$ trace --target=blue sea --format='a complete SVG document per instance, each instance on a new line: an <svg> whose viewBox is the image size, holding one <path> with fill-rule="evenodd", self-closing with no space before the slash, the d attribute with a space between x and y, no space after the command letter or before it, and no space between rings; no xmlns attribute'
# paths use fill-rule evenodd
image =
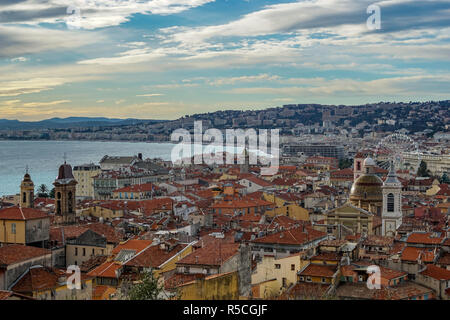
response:
<svg viewBox="0 0 450 320"><path fill-rule="evenodd" d="M42 184L45 184L49 190L53 187L53 183L58 173L59 166L64 162L64 157L66 157L68 163L74 166L93 162L97 165L104 155L115 156L130 156L142 153L144 159L149 158L160 158L164 160L171 160L172 149L176 145L172 143L118 142L82 141L0 141L0 196L18 194L20 190L20 185L28 165L28 170L34 183L36 192L38 187ZM242 154L243 148L238 147L224 146L225 152ZM265 156L265 153L250 149L251 151ZM192 145L192 154L198 153ZM202 146L205 151L207 146Z"/></svg>
<svg viewBox="0 0 450 320"><path fill-rule="evenodd" d="M141 152L144 158L154 158L158 157L169 161L174 144L170 143L153 143L113 142L79 141L0 141L0 196L15 194L19 193L20 184L27 167L37 190L38 185L45 184L50 190L57 175L59 166L64 162L64 154L66 154L67 162L73 166L93 162L97 164L104 155L119 156L125 156L136 155Z"/></svg>

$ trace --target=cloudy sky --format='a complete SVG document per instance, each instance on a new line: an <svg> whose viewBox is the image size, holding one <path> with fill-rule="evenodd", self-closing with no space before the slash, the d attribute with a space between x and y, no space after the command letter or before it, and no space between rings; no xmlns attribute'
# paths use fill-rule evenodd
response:
<svg viewBox="0 0 450 320"><path fill-rule="evenodd" d="M293 103L358 104L381 101L415 101L450 99L450 0L299 0L67 0L0 0L0 118L27 120L38 120L53 117L84 116L102 116L122 118L174 119L184 115L226 109L256 109ZM368 28L367 21L373 12L367 12L369 5L377 5L381 12L381 29Z"/></svg>

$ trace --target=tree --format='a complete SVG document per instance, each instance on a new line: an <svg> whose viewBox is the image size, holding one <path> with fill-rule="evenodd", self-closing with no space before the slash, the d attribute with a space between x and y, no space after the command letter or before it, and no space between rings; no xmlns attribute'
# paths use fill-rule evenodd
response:
<svg viewBox="0 0 450 320"><path fill-rule="evenodd" d="M417 174L420 177L430 177L430 172L427 168L427 163L422 160L419 166L419 168Z"/></svg>
<svg viewBox="0 0 450 320"><path fill-rule="evenodd" d="M55 197L55 188L52 188L49 194L49 198L50 198L54 199Z"/></svg>
<svg viewBox="0 0 450 320"><path fill-rule="evenodd" d="M49 196L48 193L48 189L46 185L45 184L41 184L38 188L38 196L40 197L47 198Z"/></svg>
<svg viewBox="0 0 450 320"><path fill-rule="evenodd" d="M447 174L448 173L444 173L442 176L442 177L440 181L440 183L446 184L450 184L450 179Z"/></svg>
<svg viewBox="0 0 450 320"><path fill-rule="evenodd" d="M352 167L353 163L353 159L340 159L339 162L339 169L343 169Z"/></svg>
<svg viewBox="0 0 450 320"><path fill-rule="evenodd" d="M163 290L163 286L159 284L158 279L154 277L152 271L148 272L141 273L141 278L139 282L131 287L127 295L129 300L158 300L159 295Z"/></svg>

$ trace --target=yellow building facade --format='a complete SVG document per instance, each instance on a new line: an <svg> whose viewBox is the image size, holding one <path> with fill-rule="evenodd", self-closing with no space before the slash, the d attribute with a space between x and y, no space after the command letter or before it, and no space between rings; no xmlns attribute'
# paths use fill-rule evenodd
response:
<svg viewBox="0 0 450 320"><path fill-rule="evenodd" d="M308 210L302 207L294 201L288 201L280 197L275 194L264 192L263 195L264 200L275 204L275 208L266 212L265 214L272 217L280 215L287 216L296 220L310 221L310 219Z"/></svg>

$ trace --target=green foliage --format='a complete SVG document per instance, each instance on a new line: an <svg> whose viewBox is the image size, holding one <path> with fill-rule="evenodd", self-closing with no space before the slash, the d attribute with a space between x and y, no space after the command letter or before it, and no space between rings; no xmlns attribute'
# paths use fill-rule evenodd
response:
<svg viewBox="0 0 450 320"><path fill-rule="evenodd" d="M55 188L52 188L49 194L49 198L50 198L54 199L55 197Z"/></svg>
<svg viewBox="0 0 450 320"><path fill-rule="evenodd" d="M353 159L340 159L339 162L339 169L343 169L352 167L353 163Z"/></svg>
<svg viewBox="0 0 450 320"><path fill-rule="evenodd" d="M38 188L38 197L44 198L48 198L49 197L48 193L48 189L46 185L45 184L41 184Z"/></svg>
<svg viewBox="0 0 450 320"><path fill-rule="evenodd" d="M422 160L419 166L419 168L417 174L420 177L430 177L430 172L427 168L427 163Z"/></svg>
<svg viewBox="0 0 450 320"><path fill-rule="evenodd" d="M136 284L131 287L128 294L128 300L157 300L159 295L163 291L163 287L158 283L158 279L154 277L152 272L146 272L141 275L140 282Z"/></svg>
<svg viewBox="0 0 450 320"><path fill-rule="evenodd" d="M444 173L442 176L441 180L440 178L440 183L449 184L450 184L450 179L447 174L448 173Z"/></svg>

